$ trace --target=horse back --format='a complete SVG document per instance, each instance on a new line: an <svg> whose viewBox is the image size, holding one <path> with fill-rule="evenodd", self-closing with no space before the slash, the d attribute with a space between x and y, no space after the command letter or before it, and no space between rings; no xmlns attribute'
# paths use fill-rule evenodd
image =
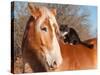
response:
<svg viewBox="0 0 100 75"><path fill-rule="evenodd" d="M58 70L70 70L85 69L92 69L96 68L97 58L97 39L95 38L91 39L90 39L85 42L87 42L94 45L95 46L91 49L84 46L80 44L76 45L71 45L65 44L60 40L59 42L60 46L63 59L63 63L62 64L59 68Z"/></svg>

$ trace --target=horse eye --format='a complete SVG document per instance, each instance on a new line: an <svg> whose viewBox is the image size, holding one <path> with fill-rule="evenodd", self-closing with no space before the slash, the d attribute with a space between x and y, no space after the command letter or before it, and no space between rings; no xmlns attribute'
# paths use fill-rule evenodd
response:
<svg viewBox="0 0 100 75"><path fill-rule="evenodd" d="M42 28L40 29L44 31L47 32L47 28L46 27L44 27Z"/></svg>

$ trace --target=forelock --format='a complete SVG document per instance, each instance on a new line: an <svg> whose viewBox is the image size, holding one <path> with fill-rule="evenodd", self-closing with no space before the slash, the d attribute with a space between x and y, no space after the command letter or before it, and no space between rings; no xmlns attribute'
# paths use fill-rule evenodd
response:
<svg viewBox="0 0 100 75"><path fill-rule="evenodd" d="M40 7L41 16L39 18L36 23L37 24L37 29L40 29L38 27L40 27L40 25L44 22L46 18L50 20L48 21L52 22L49 24L53 25L53 23L56 23L57 25L55 17L53 14L48 8L44 7Z"/></svg>

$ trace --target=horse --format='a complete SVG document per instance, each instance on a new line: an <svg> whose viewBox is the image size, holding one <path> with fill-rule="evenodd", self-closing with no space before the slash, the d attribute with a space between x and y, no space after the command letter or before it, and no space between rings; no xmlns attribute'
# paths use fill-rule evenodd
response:
<svg viewBox="0 0 100 75"><path fill-rule="evenodd" d="M59 32L59 28L55 17L56 13L56 10L54 9L49 9L43 6L38 6L32 5L30 2L28 5L28 9L31 16L30 17L26 25L26 26L23 37L22 45L22 49L23 63L23 73L40 72L42 72L51 71L57 68L62 62L62 58L59 44L57 38L57 36Z"/></svg>
<svg viewBox="0 0 100 75"><path fill-rule="evenodd" d="M97 60L97 38L94 38L84 41L90 43L88 44L93 44L94 46L92 49L88 48L81 44L76 45L72 45L64 44L65 43L61 40L59 40L60 48L61 48L61 52L63 59L63 61L59 68L58 68L54 71L60 71L75 70L82 70L91 69L95 69L96 68Z"/></svg>
<svg viewBox="0 0 100 75"><path fill-rule="evenodd" d="M28 4L29 11L31 15L27 23L23 38L22 45L23 61L24 65L24 71L22 72L42 72L59 71L73 70L88 69L92 69L96 67L96 47L97 45L96 40L98 39L92 39L85 41L87 42L94 45L92 50L80 44L76 45L72 45L64 44L60 38L59 40L59 33L60 33L58 24L57 23L55 16L56 16L56 9L49 9L45 7L41 6L33 6L32 4Z"/></svg>

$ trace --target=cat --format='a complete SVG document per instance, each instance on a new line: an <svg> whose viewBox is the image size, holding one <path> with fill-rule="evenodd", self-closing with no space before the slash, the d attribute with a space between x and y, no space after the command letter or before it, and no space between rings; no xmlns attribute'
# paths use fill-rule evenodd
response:
<svg viewBox="0 0 100 75"><path fill-rule="evenodd" d="M66 43L72 45L81 44L89 48L93 48L93 45L91 44L89 44L80 40L80 38L78 34L74 28L68 27L68 25L60 25L60 29L59 27L61 33L62 39L63 37L64 43Z"/></svg>

